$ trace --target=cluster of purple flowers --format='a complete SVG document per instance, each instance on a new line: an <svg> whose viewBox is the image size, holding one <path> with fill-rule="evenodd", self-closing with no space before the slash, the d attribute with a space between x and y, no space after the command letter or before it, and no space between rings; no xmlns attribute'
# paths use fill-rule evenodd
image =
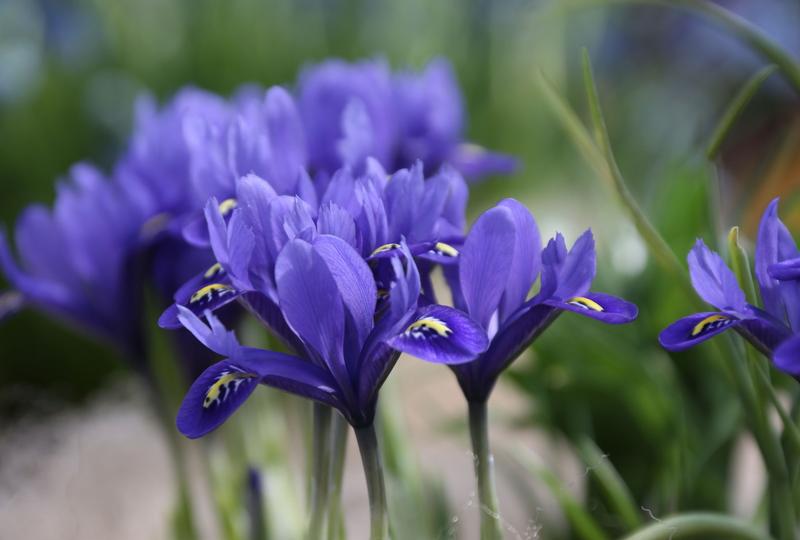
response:
<svg viewBox="0 0 800 540"><path fill-rule="evenodd" d="M588 292L596 270L592 232L586 231L569 251L560 233L543 248L535 218L521 203L508 198L483 214L465 236L468 179L511 171L515 161L464 142L462 101L448 63L434 60L422 73L392 73L385 63L330 61L304 70L294 91L275 86L264 92L248 86L228 100L197 89L184 89L161 110L148 98L138 102L135 133L109 179L90 165L78 165L60 189L53 210L37 205L26 210L15 229L19 264L0 234L0 266L27 303L74 322L117 345L139 364L145 351L141 299L146 283L172 302L159 319L161 327L188 330L210 353L224 358L201 371L186 395L177 417L178 430L192 439L210 432L233 414L259 384L275 387L334 408L357 430L371 429L380 388L403 351L431 362L451 365L469 403L485 404L500 373L565 310L613 324L632 321L638 313L634 305L608 295ZM242 306L284 343L286 353L242 346L215 312ZM438 304L430 274L441 267L453 299L453 307ZM529 296L541 273L539 293Z"/></svg>
<svg viewBox="0 0 800 540"><path fill-rule="evenodd" d="M13 256L5 235L0 231L0 267L12 286L23 295L25 302L68 321L108 341L138 362L143 352L141 300L144 283L150 282L164 298L170 298L175 289L193 274L213 263L201 209L212 195L232 209L238 179L252 173L268 180L270 188L280 195L298 196L313 205L336 170L343 166L360 173L366 170L368 156L375 156L390 170L424 159L431 170L447 161L473 177L512 170L514 160L464 143L462 99L448 63L435 60L421 73L392 73L383 61L369 61L353 64L333 60L305 69L293 94L279 86L266 92L247 86L229 100L195 88L184 89L160 109L147 97L137 103L134 134L113 171L107 176L89 164L78 164L59 186L54 208L33 205L21 215L14 232L19 261Z"/></svg>

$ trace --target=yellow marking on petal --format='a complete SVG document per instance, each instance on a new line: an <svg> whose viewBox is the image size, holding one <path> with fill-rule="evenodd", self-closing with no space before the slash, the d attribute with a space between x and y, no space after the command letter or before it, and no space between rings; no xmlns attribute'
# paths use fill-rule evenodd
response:
<svg viewBox="0 0 800 540"><path fill-rule="evenodd" d="M584 297L573 297L567 301L568 304L575 305L590 310L599 312L603 312L604 308L596 302L588 298Z"/></svg>
<svg viewBox="0 0 800 540"><path fill-rule="evenodd" d="M227 285L218 283L210 284L203 287L194 293L191 297L189 303L196 303L206 297L210 300L215 293L224 294L231 292L233 292L233 288Z"/></svg>
<svg viewBox="0 0 800 540"><path fill-rule="evenodd" d="M238 206L237 200L233 198L229 198L222 201L219 205L219 212L224 216L226 216L233 210Z"/></svg>
<svg viewBox="0 0 800 540"><path fill-rule="evenodd" d="M720 321L726 321L730 319L729 317L722 315L712 315L705 318L695 325L691 333L691 337L695 337L707 329L711 325Z"/></svg>
<svg viewBox="0 0 800 540"><path fill-rule="evenodd" d="M446 256L455 258L460 254L455 248L448 244L441 242L437 242L434 247L437 251Z"/></svg>
<svg viewBox="0 0 800 540"><path fill-rule="evenodd" d="M380 253L387 252L400 247L400 245L396 243L387 243L377 248L372 252L371 257Z"/></svg>
<svg viewBox="0 0 800 540"><path fill-rule="evenodd" d="M152 216L143 223L140 229L140 238L146 239L151 238L166 228L169 222L171 215L165 211Z"/></svg>
<svg viewBox="0 0 800 540"><path fill-rule="evenodd" d="M405 333L410 335L413 337L424 337L425 331L431 331L442 337L448 337L453 331L446 323L434 317L424 317L414 322L406 329Z"/></svg>
<svg viewBox="0 0 800 540"><path fill-rule="evenodd" d="M204 279L209 279L214 276L222 272L223 270L221 264L217 262L210 267L204 274Z"/></svg>
<svg viewBox="0 0 800 540"><path fill-rule="evenodd" d="M256 377L255 375L246 373L228 373L224 372L208 389L203 404L203 408L208 408L214 403L219 401L223 389L233 383L240 382L235 386L234 390L236 389L242 380Z"/></svg>

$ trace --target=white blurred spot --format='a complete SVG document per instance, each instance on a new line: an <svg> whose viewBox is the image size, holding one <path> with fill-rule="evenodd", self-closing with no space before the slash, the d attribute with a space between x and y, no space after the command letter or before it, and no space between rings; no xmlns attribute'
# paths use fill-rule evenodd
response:
<svg viewBox="0 0 800 540"><path fill-rule="evenodd" d="M633 228L626 225L618 235L616 241L610 244L611 250L611 262L614 269L617 273L629 276L639 275L644 269L647 261L647 249L643 241Z"/></svg>

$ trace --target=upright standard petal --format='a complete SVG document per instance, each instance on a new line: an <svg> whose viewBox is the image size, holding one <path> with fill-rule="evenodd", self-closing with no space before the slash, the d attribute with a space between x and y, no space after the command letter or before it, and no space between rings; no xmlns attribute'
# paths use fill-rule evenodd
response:
<svg viewBox="0 0 800 540"><path fill-rule="evenodd" d="M287 321L301 339L313 349L322 361L328 362L341 359L344 329L344 309L343 302L336 283L322 257L315 252L311 244L301 239L295 239L288 242L277 258L275 270L277 289L281 309Z"/></svg>
<svg viewBox="0 0 800 540"><path fill-rule="evenodd" d="M514 199L505 199L499 203L499 206L510 208L515 225L516 237L510 271L500 307L500 319L504 320L520 307L525 300L539 272L541 264L540 253L542 248L541 239L537 225L530 211L523 205Z"/></svg>
<svg viewBox="0 0 800 540"><path fill-rule="evenodd" d="M194 335L196 339L209 349L222 356L230 356L234 355L239 346L238 342L233 331L228 331L224 326L210 311L206 311L204 315L208 322L208 324L203 323L192 311L182 306L177 307L179 313L178 318L181 324Z"/></svg>
<svg viewBox="0 0 800 540"><path fill-rule="evenodd" d="M596 274L596 256L594 240L592 232L589 228L576 240L566 256L558 264L557 280L558 284L554 296L560 299L564 299L581 295L587 292Z"/></svg>
<svg viewBox="0 0 800 540"><path fill-rule="evenodd" d="M466 239L460 255L460 271L459 276L462 293L470 316L484 328L488 328L490 321L497 310L508 280L513 260L513 252L516 242L516 233L512 210L505 207L495 207L482 214L475 223Z"/></svg>
<svg viewBox="0 0 800 540"><path fill-rule="evenodd" d="M699 238L687 258L692 284L699 296L708 303L721 310L731 310L743 313L746 309L746 300L735 276L719 255L708 248Z"/></svg>
<svg viewBox="0 0 800 540"><path fill-rule="evenodd" d="M357 360L357 356L373 326L377 297L377 290L373 276L368 265L354 249L346 242L340 238L327 235L320 235L313 244L314 249L325 262L331 275L335 281L345 307L349 316L347 320L348 325L352 322L354 332L347 332L345 345L353 354L352 360Z"/></svg>

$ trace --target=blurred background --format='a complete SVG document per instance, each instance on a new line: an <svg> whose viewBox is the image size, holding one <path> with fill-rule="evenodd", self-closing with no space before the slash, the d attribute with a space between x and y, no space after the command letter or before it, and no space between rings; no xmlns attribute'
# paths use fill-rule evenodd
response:
<svg viewBox="0 0 800 540"><path fill-rule="evenodd" d="M492 405L501 489L510 538L590 538L564 510L563 497L573 498L610 538L621 534L623 524L607 509L589 472L588 456L611 462L630 489L644 522L678 510L702 509L754 514L761 467L741 429L741 414L722 363L708 344L674 356L660 349L655 337L667 323L693 310L690 303L654 264L617 200L577 152L541 94L536 78L542 70L582 116L586 111L580 63L581 46L589 48L617 160L639 202L681 259L698 236L713 245L730 226L740 224L749 247L761 213L770 199L781 194L783 219L793 231L800 231L797 185L800 180L800 99L778 74L770 77L736 125L715 164L703 154L715 126L733 95L765 62L713 24L684 12L640 5L588 6L557 1L291 0L0 0L0 223L8 230L27 203L53 200L55 183L75 161L90 160L109 170L130 135L134 98L148 91L162 101L186 84L228 95L243 83L291 85L301 67L328 58L384 57L394 68L419 67L440 56L452 61L466 100L469 141L519 157L523 166L513 177L493 178L473 188L469 211L473 217L501 198L513 195L531 208L545 238L561 230L569 242L591 225L599 245L597 289L625 297L641 306L640 321L628 327L609 327L564 315L505 378ZM166 451L137 386L113 352L35 312L23 311L0 326L0 531L32 538L169 538L166 520L172 503ZM422 481L424 496L437 499L429 516L431 538L473 538L475 513L462 399L451 373L404 357L389 388L390 409L407 440L407 455ZM283 404L268 415L247 407L270 449L261 456L277 471L264 481L286 509L274 510L278 520L303 523L302 491L280 465L291 461L298 436L284 436L301 406L270 394L258 406ZM800 5L793 0L719 1L755 24L800 61ZM349 460L344 504L356 539L367 509L356 459Z"/></svg>

